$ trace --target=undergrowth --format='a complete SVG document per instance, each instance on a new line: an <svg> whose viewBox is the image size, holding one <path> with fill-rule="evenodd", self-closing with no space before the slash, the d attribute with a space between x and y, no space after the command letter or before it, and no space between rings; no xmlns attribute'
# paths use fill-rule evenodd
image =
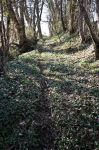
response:
<svg viewBox="0 0 99 150"><path fill-rule="evenodd" d="M48 39L45 43L45 47L43 53L39 54L38 50L24 54L20 56L16 59L7 65L7 73L6 77L1 77L0 80L0 138L0 149L3 150L11 149L20 150L43 150L42 143L41 139L43 135L38 131L36 129L37 126L35 117L39 109L40 109L38 104L40 100L41 90L40 82L41 74L38 64L39 58L43 67L43 76L48 79L48 87L49 93L47 96L50 101L51 107L52 118L54 121L54 126L57 134L54 143L54 148L52 149L59 150L98 150L99 148L99 90L99 61L94 61L94 55L88 53L87 48L80 51L79 50L80 41L77 36L70 38L65 39L63 43L53 46L51 44L56 42L57 36L52 39ZM67 38L62 35L61 39ZM89 57L92 57L92 61L90 61Z"/></svg>

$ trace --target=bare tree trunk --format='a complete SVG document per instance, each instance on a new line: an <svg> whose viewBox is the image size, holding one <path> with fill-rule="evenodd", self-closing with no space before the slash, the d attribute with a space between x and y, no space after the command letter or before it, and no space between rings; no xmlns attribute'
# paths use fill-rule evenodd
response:
<svg viewBox="0 0 99 150"><path fill-rule="evenodd" d="M86 26L84 18L83 13L81 9L79 9L79 31L81 39L81 43L83 44L87 42L88 42L88 27Z"/></svg>
<svg viewBox="0 0 99 150"><path fill-rule="evenodd" d="M81 43L85 43L85 39L84 26L84 18L82 13L80 9L79 20L79 28L81 39Z"/></svg>
<svg viewBox="0 0 99 150"><path fill-rule="evenodd" d="M74 34L77 30L77 18L76 20L77 16L76 12L77 6L76 8L77 0L70 0L70 27L69 31L70 29L70 34Z"/></svg>
<svg viewBox="0 0 99 150"><path fill-rule="evenodd" d="M63 0L61 0L60 4L61 10L60 9L61 13L61 19L63 31L66 31L65 23L64 23L63 10Z"/></svg>
<svg viewBox="0 0 99 150"><path fill-rule="evenodd" d="M25 32L24 18L23 13L24 13L23 8L24 10L23 6L24 2L25 1L21 0L20 5L21 3L20 8L20 20L18 20L13 9L12 5L10 0L6 0L7 2L7 6L10 18L12 19L14 23L15 23L19 38L19 43L20 47L24 45L25 44L26 46L27 40Z"/></svg>
<svg viewBox="0 0 99 150"><path fill-rule="evenodd" d="M21 30L20 31L20 41L19 42L20 46L23 46L27 40L25 32L25 28L24 17L24 0L20 0L20 7L19 5L20 9L20 20L19 25Z"/></svg>
<svg viewBox="0 0 99 150"><path fill-rule="evenodd" d="M39 12L39 2L40 1L36 0L36 7L37 19L37 24L39 37L40 38L42 39L42 35L41 26L40 22L41 24L41 20Z"/></svg>
<svg viewBox="0 0 99 150"><path fill-rule="evenodd" d="M96 0L96 11L98 15L98 22L99 20L99 0Z"/></svg>
<svg viewBox="0 0 99 150"><path fill-rule="evenodd" d="M10 18L8 14L7 19L7 34L6 32L7 36L7 48L8 46L7 51L9 51L9 47L10 37Z"/></svg>
<svg viewBox="0 0 99 150"><path fill-rule="evenodd" d="M37 39L36 30L36 0L34 2L33 15L33 37L35 41Z"/></svg>
<svg viewBox="0 0 99 150"><path fill-rule="evenodd" d="M99 33L99 0L96 0L96 10L98 18L97 25L97 29Z"/></svg>
<svg viewBox="0 0 99 150"><path fill-rule="evenodd" d="M5 37L4 33L5 35L4 31L5 33L4 28L3 14L3 7L2 3L0 3L1 11L1 15L0 28L0 38L1 42L0 55L0 76L5 74L5 38L4 35Z"/></svg>
<svg viewBox="0 0 99 150"><path fill-rule="evenodd" d="M34 14L32 6L32 1L30 6L29 4L29 8L30 7L28 12L27 1L28 0L24 0L24 12L25 18L30 28L32 27L32 22L33 24L32 20L33 22L33 14Z"/></svg>
<svg viewBox="0 0 99 150"><path fill-rule="evenodd" d="M90 31L90 33L94 42L95 46L95 55L97 60L99 60L99 37L98 39L97 35L93 29L93 27L91 23L88 15L86 10L83 5L83 0L77 0L79 1L79 5L84 17L86 23Z"/></svg>

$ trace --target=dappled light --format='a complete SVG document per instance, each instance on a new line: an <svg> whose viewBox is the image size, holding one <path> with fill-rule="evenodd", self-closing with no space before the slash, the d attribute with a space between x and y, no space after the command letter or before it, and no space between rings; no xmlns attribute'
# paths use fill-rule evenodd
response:
<svg viewBox="0 0 99 150"><path fill-rule="evenodd" d="M82 61L82 56L77 57L79 52L76 52L74 56L71 54L58 52L57 47L52 47L52 49L47 48L39 46L41 50L37 50L22 55L15 60L10 62L8 66L8 73L6 78L0 78L0 94L2 106L1 120L2 124L2 134L4 135L1 139L3 142L3 147L5 147L6 141L7 139L8 145L12 142L16 141L17 147L20 143L20 140L22 140L21 146L23 147L25 141L26 143L25 147L37 149L41 146L43 141L47 145L51 142L49 137L49 141L46 141L46 131L56 144L59 150L64 149L65 146L69 147L69 149L73 149L74 146L78 145L78 147L86 148L90 146L94 148L93 143L98 143L98 133L99 127L98 123L99 103L99 77L98 62ZM48 122L45 127L45 124L42 119L46 120ZM45 131L40 127L44 125ZM45 45L50 42L47 40ZM76 61L74 60L76 56ZM94 136L94 138L90 137ZM48 117L51 116L51 118ZM14 140L11 139L14 138Z"/></svg>
<svg viewBox="0 0 99 150"><path fill-rule="evenodd" d="M99 10L99 4L98 0L87 1L81 0L13 0L1 0L0 3L0 150L99 150Z"/></svg>

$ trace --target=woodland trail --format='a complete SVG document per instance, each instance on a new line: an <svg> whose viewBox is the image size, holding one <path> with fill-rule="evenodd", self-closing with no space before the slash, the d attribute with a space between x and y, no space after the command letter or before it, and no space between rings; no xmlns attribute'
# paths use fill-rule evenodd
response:
<svg viewBox="0 0 99 150"><path fill-rule="evenodd" d="M99 0L0 0L0 150L99 150Z"/></svg>
<svg viewBox="0 0 99 150"><path fill-rule="evenodd" d="M1 139L3 142L0 143L0 147L2 150L8 149L33 150L69 150L84 149L94 150L99 147L99 109L99 78L98 61L90 60L84 56L86 56L87 51L89 55L89 49L87 50L78 51L77 52L75 48L69 49L71 52L68 52L66 48L62 49L60 45L51 45L46 43L38 46L36 50L22 55L17 59L9 63L8 68L8 74L6 78L0 78L0 86L1 110L1 126L2 130L1 135L3 135ZM72 54L72 50L75 50L75 56L73 52Z"/></svg>
<svg viewBox="0 0 99 150"><path fill-rule="evenodd" d="M39 58L38 61L38 67L40 71L40 75L38 79L37 79L40 84L40 91L41 89L40 93L41 93L39 96L39 102L37 104L37 109L35 118L36 117L37 117L36 124L36 131L38 128L39 132L40 137L39 135L39 137L41 141L42 141L40 145L39 145L41 149L46 150L50 150L54 148L55 132L54 128L53 128L54 126L52 116L51 109L51 105L49 97L49 81L44 73L44 71L47 67L46 65L41 62L45 61L42 59L42 54L43 48L42 45L40 49L38 49Z"/></svg>
<svg viewBox="0 0 99 150"><path fill-rule="evenodd" d="M98 131L97 133L98 128L97 119L98 109L97 105L99 105L98 101L99 99L99 75L98 73L94 74L90 73L89 69L88 68L84 70L84 68L79 67L79 59L74 60L76 58L70 55L65 55L65 56L54 49L50 49L47 47L40 46L42 47L38 50L40 57L38 65L40 69L41 77L40 86L41 84L41 94L40 101L42 101L43 105L41 105L43 112L44 113L40 116L45 120L45 125L43 124L45 127L45 136L43 136L45 140L45 148L46 150L55 149L59 149L59 148L57 144L61 139L61 143L64 138L69 138L68 130L69 130L71 125L72 131L72 139L77 133L78 138L80 138L78 133L77 132L78 129L81 135L83 133L82 129L85 128L86 132L86 137L88 133L88 135L91 139L91 134L94 134L95 139L92 139L90 142L88 137L88 140L90 147L93 148L95 147L95 140L99 141L98 140ZM85 143L85 141L84 140L82 143L82 148ZM70 143L66 144L71 148ZM76 129L76 133L73 132L75 132L75 127ZM89 134L90 130L92 132ZM54 126L52 125L54 122ZM89 117L91 116L92 118ZM87 118L88 120L85 119ZM60 149L62 148L61 146Z"/></svg>
<svg viewBox="0 0 99 150"><path fill-rule="evenodd" d="M87 136L88 135L91 139L90 134L94 134L95 139L93 139L90 141L88 141L92 148L94 149L95 145L95 141L93 141L97 139L98 134L97 130L98 125L96 119L97 121L98 115L98 110L99 102L98 104L99 98L99 72L95 73L90 71L90 64L89 66L85 65L85 68L80 66L80 62L83 56L78 56L80 55L75 56L71 54L67 55L68 54L61 53L61 49L58 54L58 52L57 47L50 49L49 50L47 46L41 53L41 58L42 58L42 56L44 57L43 60L41 59L41 63L43 65L43 69L41 69L43 73L48 80L49 84L49 93L50 105L53 118L57 123L60 127L58 128L58 132L60 132L61 136L66 138L69 137L67 133L69 129L68 125L72 126L71 127L71 128L75 128L81 130L80 132L82 132L82 128L86 128L86 132L87 132L85 136ZM48 52L48 61L43 55L47 56L47 54L43 54ZM98 63L97 62L96 68L98 67ZM77 133L79 138L79 133L76 132L76 135ZM51 56L49 53L52 53ZM82 145L84 144L82 141ZM58 119L56 117L57 115ZM87 118L88 120L85 119ZM64 126L65 123L65 128ZM74 136L73 134L72 137Z"/></svg>

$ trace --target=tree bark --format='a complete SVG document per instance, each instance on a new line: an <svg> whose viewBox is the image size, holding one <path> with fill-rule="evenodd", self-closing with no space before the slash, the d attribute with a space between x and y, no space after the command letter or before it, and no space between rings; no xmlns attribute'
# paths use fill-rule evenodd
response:
<svg viewBox="0 0 99 150"><path fill-rule="evenodd" d="M0 6L1 15L0 28L0 38L1 42L0 53L0 76L5 74L5 34L4 27L3 14L3 6L1 1Z"/></svg>
<svg viewBox="0 0 99 150"><path fill-rule="evenodd" d="M76 33L77 29L77 18L76 20L77 16L76 10L77 6L76 8L77 2L77 0L70 0L70 30L69 28L70 32L70 35Z"/></svg>
<svg viewBox="0 0 99 150"><path fill-rule="evenodd" d="M8 8L9 15L13 22L15 23L19 38L19 43L20 47L24 45L25 42L26 44L27 40L25 32L24 18L23 13L23 3L22 2L24 1L21 1L20 11L21 9L20 14L20 18L21 16L20 20L18 20L13 9L12 5L10 0L6 0L7 4L7 8Z"/></svg>
<svg viewBox="0 0 99 150"><path fill-rule="evenodd" d="M65 23L64 23L63 10L63 0L61 0L60 3L61 11L60 9L61 13L61 19L63 31L66 31Z"/></svg>
<svg viewBox="0 0 99 150"><path fill-rule="evenodd" d="M88 41L88 37L89 39L88 34L88 27L86 26L83 14L82 10L79 8L79 31L81 39L81 44L87 43Z"/></svg>
<svg viewBox="0 0 99 150"><path fill-rule="evenodd" d="M33 15L33 37L35 41L37 39L36 28L36 0L34 2Z"/></svg>
<svg viewBox="0 0 99 150"><path fill-rule="evenodd" d="M39 38L42 39L42 35L41 26L40 22L41 24L41 20L39 12L39 2L40 1L36 0L36 7L37 19L37 24L38 30Z"/></svg>
<svg viewBox="0 0 99 150"><path fill-rule="evenodd" d="M80 9L79 16L79 33L80 31L81 42L82 44L85 43L85 39L84 26L84 18Z"/></svg>
<svg viewBox="0 0 99 150"><path fill-rule="evenodd" d="M99 0L96 0L96 10L98 17L98 22L99 20Z"/></svg>
<svg viewBox="0 0 99 150"><path fill-rule="evenodd" d="M27 43L27 40L25 32L25 28L24 15L24 0L20 0L20 7L19 5L20 9L20 18L19 25L21 30L20 31L20 42L19 40L20 47L22 44L22 47L25 43L26 41Z"/></svg>
<svg viewBox="0 0 99 150"><path fill-rule="evenodd" d="M98 17L97 24L97 29L99 32L99 0L96 0L96 12Z"/></svg>

